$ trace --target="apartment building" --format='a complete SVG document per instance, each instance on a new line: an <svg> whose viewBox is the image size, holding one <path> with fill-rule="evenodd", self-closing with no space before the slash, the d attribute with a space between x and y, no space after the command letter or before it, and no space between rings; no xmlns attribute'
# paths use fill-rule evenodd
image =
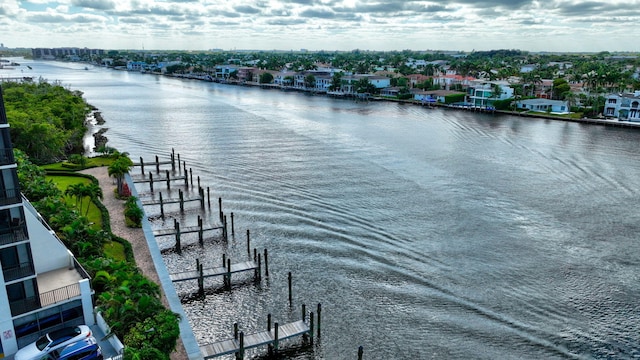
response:
<svg viewBox="0 0 640 360"><path fill-rule="evenodd" d="M0 87L0 263L2 271L0 273L0 358L14 354L20 348L34 341L44 333L66 326L81 324L94 325L92 294L89 276L29 202L21 193L17 175L17 167L14 158L2 93Z"/></svg>

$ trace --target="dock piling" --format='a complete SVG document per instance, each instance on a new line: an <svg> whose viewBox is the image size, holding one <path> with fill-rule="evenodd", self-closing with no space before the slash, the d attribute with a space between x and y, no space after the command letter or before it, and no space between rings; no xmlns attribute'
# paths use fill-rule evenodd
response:
<svg viewBox="0 0 640 360"><path fill-rule="evenodd" d="M202 246L203 246L203 221L199 214L198 217L198 228L199 226L198 235L199 245Z"/></svg>
<svg viewBox="0 0 640 360"><path fill-rule="evenodd" d="M153 175L150 171L149 173L149 178L150 190L153 194L154 190L153 179Z"/></svg>
<svg viewBox="0 0 640 360"><path fill-rule="evenodd" d="M288 288L289 304L290 308L292 305L292 273L290 272L288 272Z"/></svg>
<svg viewBox="0 0 640 360"><path fill-rule="evenodd" d="M174 227L176 231L176 240L175 251L179 254L181 254L181 240L180 227L180 223L175 220L174 218Z"/></svg>
<svg viewBox="0 0 640 360"><path fill-rule="evenodd" d="M250 230L248 229L246 230L247 242L247 250L249 256L251 254L250 247Z"/></svg>
<svg viewBox="0 0 640 360"><path fill-rule="evenodd" d="M141 171L141 175L145 176L144 175L144 164L143 159L144 158L140 157L140 163Z"/></svg>
<svg viewBox="0 0 640 360"><path fill-rule="evenodd" d="M207 201L209 209L211 207L210 196L210 187L207 187Z"/></svg>
<svg viewBox="0 0 640 360"><path fill-rule="evenodd" d="M163 203L162 193L160 191L159 195L160 205L161 217L163 220L165 219Z"/></svg>
<svg viewBox="0 0 640 360"><path fill-rule="evenodd" d="M231 230L232 238L235 234L234 225L234 214L235 213L231 212Z"/></svg>
<svg viewBox="0 0 640 360"><path fill-rule="evenodd" d="M269 276L268 263L268 255L266 247L264 250L264 256L265 272L265 276L267 277Z"/></svg>
<svg viewBox="0 0 640 360"><path fill-rule="evenodd" d="M314 339L314 332L313 328L314 324L314 313L312 312L310 312L309 317L309 332L310 344L313 345Z"/></svg>
<svg viewBox="0 0 640 360"><path fill-rule="evenodd" d="M179 190L179 198L180 212L183 213L184 213L184 194L182 190Z"/></svg>
<svg viewBox="0 0 640 360"><path fill-rule="evenodd" d="M321 336L321 303L318 303L317 308L317 337L320 338Z"/></svg>
<svg viewBox="0 0 640 360"><path fill-rule="evenodd" d="M358 351L358 360L362 360L363 358L363 346L359 346Z"/></svg>
<svg viewBox="0 0 640 360"><path fill-rule="evenodd" d="M166 181L167 189L170 190L170 177L169 170L166 170Z"/></svg>

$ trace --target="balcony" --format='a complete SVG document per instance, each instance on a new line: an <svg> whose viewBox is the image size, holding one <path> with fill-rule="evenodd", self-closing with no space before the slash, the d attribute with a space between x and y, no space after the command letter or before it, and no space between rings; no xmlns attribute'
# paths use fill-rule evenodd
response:
<svg viewBox="0 0 640 360"><path fill-rule="evenodd" d="M55 270L40 274L38 274L37 279L38 289L39 293L37 297L33 297L11 302L10 304L12 316L16 316L22 314L72 299L82 296L79 281L89 277L85 270L73 259L73 266L71 269L65 268Z"/></svg>
<svg viewBox="0 0 640 360"><path fill-rule="evenodd" d="M10 282L17 279L26 277L34 275L35 273L32 262L26 262L24 263L20 263L18 266L6 269L3 269L3 273L5 282Z"/></svg>
<svg viewBox="0 0 640 360"><path fill-rule="evenodd" d="M9 148L2 148L4 149L0 149L0 165L7 165L15 163L15 157L14 159L13 149Z"/></svg>
<svg viewBox="0 0 640 360"><path fill-rule="evenodd" d="M28 236L27 228L26 224L22 223L15 226L11 226L8 228L0 229L0 246L1 246L27 240Z"/></svg>
<svg viewBox="0 0 640 360"><path fill-rule="evenodd" d="M21 194L18 188L15 188L11 189L6 189L0 190L0 206L19 203L22 201Z"/></svg>

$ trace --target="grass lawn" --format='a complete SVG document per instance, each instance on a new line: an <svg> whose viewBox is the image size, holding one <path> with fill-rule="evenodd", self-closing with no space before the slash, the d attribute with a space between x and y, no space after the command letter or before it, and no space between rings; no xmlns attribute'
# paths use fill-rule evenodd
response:
<svg viewBox="0 0 640 360"><path fill-rule="evenodd" d="M97 230L102 229L102 217L99 209L91 202L89 197L84 197L79 204L80 207L77 211L81 211L81 215L86 216L92 224L92 228ZM86 178L73 176L51 175L47 175L46 179L53 181L59 189L63 192L71 185L80 183L85 184L91 184L90 180ZM76 206L76 201L75 197L65 196L66 203L72 206ZM89 208L87 213L87 204L89 204Z"/></svg>
<svg viewBox="0 0 640 360"><path fill-rule="evenodd" d="M111 258L120 261L126 261L126 255L125 257L124 247L121 243L114 241L109 241L103 247L105 255L109 258Z"/></svg>

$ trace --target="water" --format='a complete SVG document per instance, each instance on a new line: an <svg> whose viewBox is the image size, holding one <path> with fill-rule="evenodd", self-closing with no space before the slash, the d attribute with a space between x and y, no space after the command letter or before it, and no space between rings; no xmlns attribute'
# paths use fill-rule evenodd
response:
<svg viewBox="0 0 640 360"><path fill-rule="evenodd" d="M245 229L250 229L253 246L269 249L270 277L257 286L249 277L237 276L233 292L224 292L220 280L207 280L207 300L194 300L195 284L176 285L200 344L228 337L236 320L246 332L264 328L268 312L280 323L299 319L301 302L313 310L318 302L323 306L322 337L314 349L292 349L289 359L356 359L358 346L363 345L366 359L543 359L640 358L639 329L640 214L636 208L640 189L640 131L507 116L495 116L384 103L361 103L275 91L181 80L95 68L84 70L84 65L34 62L27 73L53 80L83 91L88 102L98 107L107 121L109 145L151 161L155 155L168 155L172 147L216 197L222 197L226 213L235 213L236 236L226 244L216 237L207 240L206 251L191 245L180 256L170 252L164 256L171 272L193 267L197 256L208 266L219 266L222 251L239 260L246 258ZM196 210L194 205L185 215L170 214L165 227L176 217L193 226ZM291 270L294 281L294 308L288 307L287 274Z"/></svg>

